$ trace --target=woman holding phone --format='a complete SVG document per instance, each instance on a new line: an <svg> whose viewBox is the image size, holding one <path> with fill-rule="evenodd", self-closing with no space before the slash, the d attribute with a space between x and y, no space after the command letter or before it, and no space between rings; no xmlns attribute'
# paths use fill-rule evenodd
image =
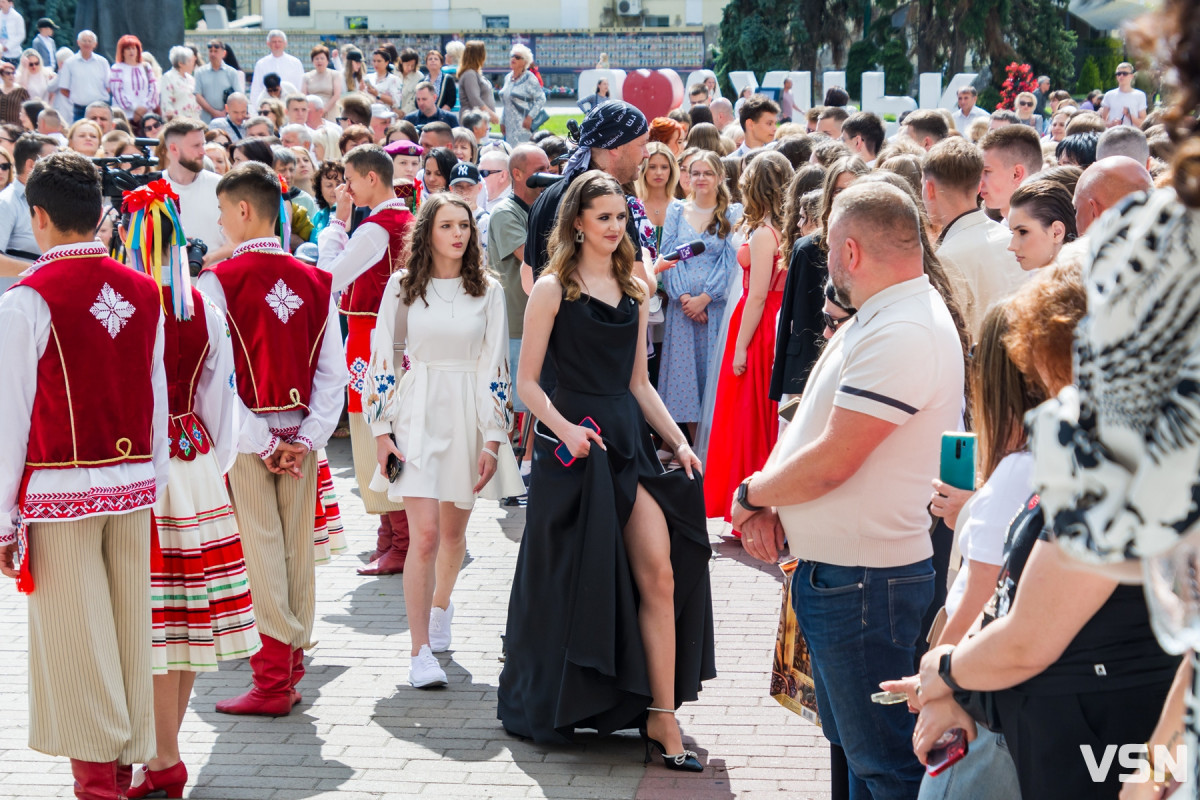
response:
<svg viewBox="0 0 1200 800"><path fill-rule="evenodd" d="M404 571L404 592L412 642L409 682L418 689L445 686L447 678L435 654L450 649L453 608L450 597L465 555L465 532L476 495L488 487L499 469L502 479L488 496L510 496L524 492L508 440L512 419L508 365L508 330L503 286L483 268L482 253L472 211L465 202L449 192L428 196L408 234L403 269L393 274L386 286L376 325L363 400L364 415L376 438L380 470L370 487L404 503L411 538Z"/></svg>
<svg viewBox="0 0 1200 800"><path fill-rule="evenodd" d="M540 742L570 742L576 728L596 728L602 735L641 723L648 758L656 748L668 770L702 771L695 753L685 750L674 712L680 703L696 699L702 681L715 676L709 562L711 552L703 515L700 463L648 379L646 341L648 286L633 274L636 252L626 232L627 204L624 189L608 174L591 170L575 180L566 192L549 242L550 264L534 286L527 307L518 379L519 393L536 418L534 462L527 519L509 605L506 664L500 678L498 715L507 731ZM647 421L673 450L682 469L664 471L645 432ZM551 398L538 383L546 360L556 368L557 385Z"/></svg>

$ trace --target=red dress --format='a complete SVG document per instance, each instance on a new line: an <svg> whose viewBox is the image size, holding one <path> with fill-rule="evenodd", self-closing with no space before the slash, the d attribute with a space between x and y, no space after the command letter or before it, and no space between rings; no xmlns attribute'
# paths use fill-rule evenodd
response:
<svg viewBox="0 0 1200 800"><path fill-rule="evenodd" d="M743 293L731 316L720 371L704 474L706 516L730 519L730 505L734 490L741 481L764 465L778 438L778 405L768 397L776 340L776 321L782 302L786 269L780 269L781 257L776 253L769 288L761 318L747 349L747 369L740 377L732 373L732 362L749 289L750 275L749 241L739 247L737 259L743 271L742 282Z"/></svg>

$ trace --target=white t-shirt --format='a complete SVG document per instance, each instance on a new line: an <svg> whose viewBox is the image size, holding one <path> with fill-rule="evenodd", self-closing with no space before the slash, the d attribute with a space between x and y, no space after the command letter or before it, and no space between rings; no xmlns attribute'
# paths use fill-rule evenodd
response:
<svg viewBox="0 0 1200 800"><path fill-rule="evenodd" d="M1108 109L1107 121L1111 123L1115 120L1118 124L1135 125L1137 115L1149 107L1145 93L1140 90L1134 89L1129 92L1121 92L1119 88L1106 91L1100 107Z"/></svg>
<svg viewBox="0 0 1200 800"><path fill-rule="evenodd" d="M966 588L967 577L966 560L1001 566L1004 558L1004 548L1009 526L1032 493L1033 456L1027 452L1018 452L1005 456L985 484L976 491L959 513L958 544L964 563L948 592L945 605L948 614L952 614L958 607Z"/></svg>
<svg viewBox="0 0 1200 800"><path fill-rule="evenodd" d="M213 172L205 170L197 174L196 178L188 185L178 184L168 178L169 183L180 198L180 220L183 224L185 236L189 238L198 238L204 241L210 253L226 241L219 225L219 211L216 194L216 186L221 178Z"/></svg>

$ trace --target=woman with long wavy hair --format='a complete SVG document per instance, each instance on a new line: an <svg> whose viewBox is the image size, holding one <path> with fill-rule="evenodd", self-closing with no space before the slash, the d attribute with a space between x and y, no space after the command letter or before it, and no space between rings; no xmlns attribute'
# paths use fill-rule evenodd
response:
<svg viewBox="0 0 1200 800"><path fill-rule="evenodd" d="M701 507L700 463L648 379L645 340L648 316L648 286L634 274L636 251L626 232L626 193L610 175L592 170L577 178L565 194L549 243L550 263L530 294L519 363L518 392L537 420L528 514L509 605L506 664L500 678L498 715L507 731L540 742L570 742L576 728L593 728L604 734L641 723L648 758L656 747L669 770L702 771L695 753L685 749L674 714L680 703L695 700L702 681L715 676L711 595L707 567L711 552ZM664 472L646 432L647 422L673 450L682 468ZM539 383L546 361L556 368L557 384L550 398Z"/></svg>
<svg viewBox="0 0 1200 800"><path fill-rule="evenodd" d="M465 532L475 498L501 472L493 499L524 492L511 448L506 446L512 423L506 307L502 285L484 268L479 236L470 207L455 195L443 193L426 198L411 229L402 262L408 265L388 279L378 316L363 398L363 412L376 438L380 470L370 487L404 503L411 538L404 571L404 592L412 643L409 681L416 689L444 686L448 680L435 654L450 649L454 607L450 599L465 553Z"/></svg>
<svg viewBox="0 0 1200 800"><path fill-rule="evenodd" d="M744 208L741 229L745 236L736 256L743 273L743 293L731 317L720 373L706 462L705 509L710 517L730 518L730 499L739 481L763 467L778 435L777 404L768 397L776 340L775 320L781 307L787 268L780 252L781 238L776 217L782 208L793 170L786 158L777 152L765 152L753 158L740 179Z"/></svg>

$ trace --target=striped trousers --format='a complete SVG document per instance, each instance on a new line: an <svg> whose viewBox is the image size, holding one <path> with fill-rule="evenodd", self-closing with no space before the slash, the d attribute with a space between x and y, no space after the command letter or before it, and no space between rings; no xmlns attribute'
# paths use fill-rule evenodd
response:
<svg viewBox="0 0 1200 800"><path fill-rule="evenodd" d="M260 633L296 648L310 649L315 612L314 508L317 483L317 456L310 452L302 463L303 478L297 480L291 474L278 475L269 471L261 458L254 454L240 453L228 475L232 503L239 528L256 619Z"/></svg>
<svg viewBox="0 0 1200 800"><path fill-rule="evenodd" d="M355 477L365 509L368 514L377 515L404 510L403 504L390 500L385 492L381 492L370 489L370 483L375 472L379 470L376 441L361 413L349 412L352 451Z"/></svg>
<svg viewBox="0 0 1200 800"><path fill-rule="evenodd" d="M72 521L31 523L29 531L31 566L36 588L28 600L29 629L30 747L43 753L91 762L143 763L156 755L151 669L150 512L148 508L125 514L97 516Z"/></svg>

